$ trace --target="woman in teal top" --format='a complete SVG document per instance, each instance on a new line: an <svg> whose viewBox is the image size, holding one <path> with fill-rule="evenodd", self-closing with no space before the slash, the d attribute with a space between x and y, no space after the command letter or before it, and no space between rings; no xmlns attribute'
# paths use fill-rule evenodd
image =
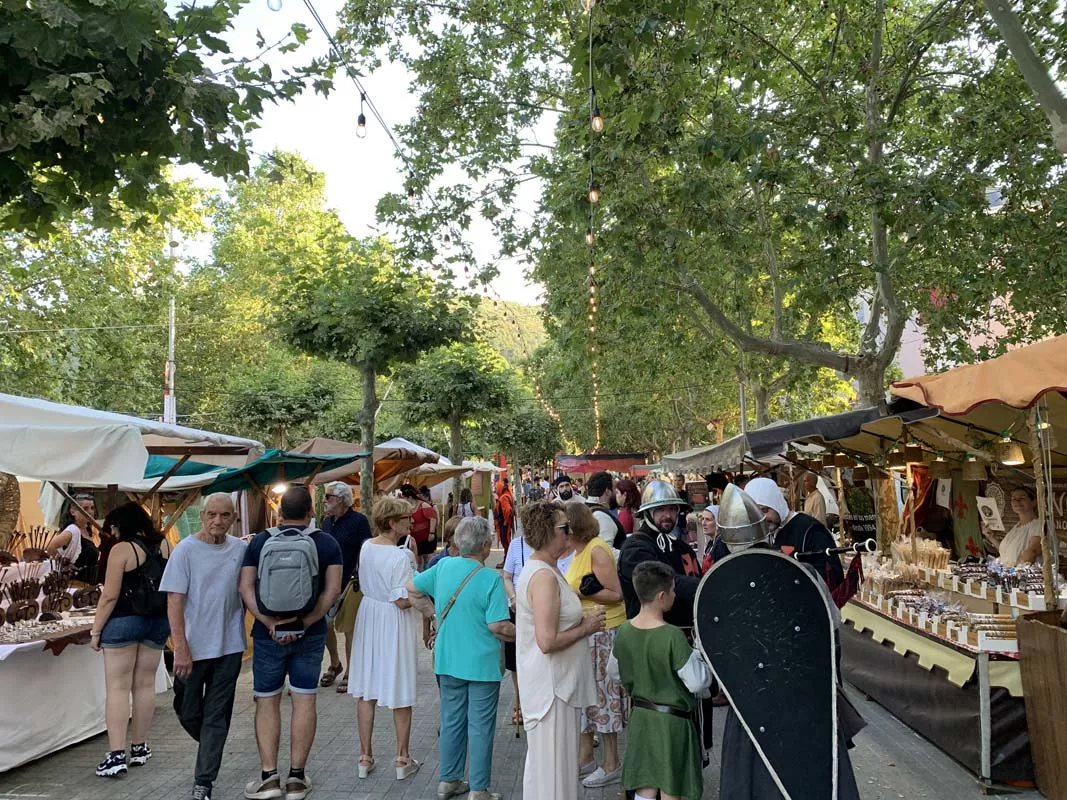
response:
<svg viewBox="0 0 1067 800"><path fill-rule="evenodd" d="M446 559L414 577L408 587L410 597L429 596L433 598L437 629L435 649L435 672L439 677L441 700L440 756L441 768L438 798L446 798L469 791L472 800L490 800L489 788L497 705L502 674L500 666L500 641L514 641L514 625L510 622L507 598L499 572L483 566L492 546L493 534L487 519L480 517L468 517L459 522L455 536L460 556ZM470 785L463 781L468 747L470 754Z"/></svg>

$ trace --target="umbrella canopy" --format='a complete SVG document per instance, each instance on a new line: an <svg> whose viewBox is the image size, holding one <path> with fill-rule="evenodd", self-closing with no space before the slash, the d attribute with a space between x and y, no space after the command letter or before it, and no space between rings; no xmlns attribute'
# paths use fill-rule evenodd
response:
<svg viewBox="0 0 1067 800"><path fill-rule="evenodd" d="M109 412L0 393L0 471L40 479L80 485L125 484L143 480L150 453L170 455L194 454L199 461L227 459L236 466L263 453L264 446L257 441Z"/></svg>
<svg viewBox="0 0 1067 800"><path fill-rule="evenodd" d="M441 455L398 436L375 446L373 454L375 483L378 484L387 479L423 464L436 463L441 459ZM289 452L316 455L336 455L362 451L360 445L321 437L316 437L305 442ZM319 473L314 482L320 484L336 480L340 480L358 485L361 462L357 460L342 467L325 470Z"/></svg>
<svg viewBox="0 0 1067 800"><path fill-rule="evenodd" d="M463 477L473 472L469 466L440 463L430 463L420 465L414 468L390 477L379 483L378 489L384 492L389 492L393 491L404 483L409 483L419 488L424 486L432 487L456 477Z"/></svg>
<svg viewBox="0 0 1067 800"><path fill-rule="evenodd" d="M556 468L566 474L588 474L603 471L625 472L630 470L633 465L646 458L644 453L586 453L575 455L558 455L556 461Z"/></svg>
<svg viewBox="0 0 1067 800"><path fill-rule="evenodd" d="M303 454L271 449L260 458L244 467L225 470L203 486L203 492L232 492L256 487L265 488L275 484L301 480L325 470L339 469L367 455L357 452L327 456Z"/></svg>
<svg viewBox="0 0 1067 800"><path fill-rule="evenodd" d="M896 382L889 388L892 394L938 410L949 415L958 416L969 413L984 404L997 403L1017 409L1027 409L1044 395L1055 392L1057 396L1049 398L1050 408L1054 402L1067 412L1067 403L1061 393L1067 392L1067 336L1059 336L1008 352L1004 355L981 363L963 366L940 373Z"/></svg>

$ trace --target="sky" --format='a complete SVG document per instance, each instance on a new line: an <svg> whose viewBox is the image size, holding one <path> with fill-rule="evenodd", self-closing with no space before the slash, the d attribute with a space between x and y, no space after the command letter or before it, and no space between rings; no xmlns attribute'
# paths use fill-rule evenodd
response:
<svg viewBox="0 0 1067 800"><path fill-rule="evenodd" d="M401 190L404 173L391 141L368 112L367 136L362 140L355 135L361 97L353 82L338 73L334 90L326 99L308 89L293 102L267 106L258 130L249 135L254 153L265 154L277 149L298 152L326 177L327 203L337 210L351 234L359 237L373 234L376 223L375 205L382 194ZM290 63L304 63L327 52L328 43L301 0L270 0L281 9L272 11L267 0L253 0L242 9L227 40L235 58L256 54L257 29L269 45L276 42L298 21L312 29L308 43L290 56ZM368 96L391 127L408 121L416 108L416 97L410 93L409 75L403 66L385 63L378 72L360 77ZM489 289L502 299L526 303L538 303L542 288L525 280L522 264L504 262ZM476 223L466 235L480 263L487 263L495 256L496 246L489 225ZM337 17L344 0L312 0L315 7L332 33L337 28ZM195 169L180 172L217 189L219 185ZM535 210L537 195L531 192L518 200ZM274 71L285 63L284 57L267 58Z"/></svg>

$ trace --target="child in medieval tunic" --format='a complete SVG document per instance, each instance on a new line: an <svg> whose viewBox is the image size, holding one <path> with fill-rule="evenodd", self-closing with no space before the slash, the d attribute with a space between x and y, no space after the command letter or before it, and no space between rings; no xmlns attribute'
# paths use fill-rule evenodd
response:
<svg viewBox="0 0 1067 800"><path fill-rule="evenodd" d="M631 698L633 707L628 747L623 766L622 786L640 798L676 799L701 800L703 789L701 744L695 720L697 701L694 693L707 698L711 679L710 670L689 644L680 629L664 621L664 614L671 609L675 599L675 574L667 565L651 560L638 565L633 571L633 585L641 605L639 614L619 627L608 674L615 673Z"/></svg>

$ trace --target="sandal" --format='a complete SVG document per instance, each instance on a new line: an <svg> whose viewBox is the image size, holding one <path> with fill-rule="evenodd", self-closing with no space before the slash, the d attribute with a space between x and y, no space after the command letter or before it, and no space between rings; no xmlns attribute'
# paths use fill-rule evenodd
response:
<svg viewBox="0 0 1067 800"><path fill-rule="evenodd" d="M344 694L348 692L348 680L346 675L338 684L336 688L336 692L339 693Z"/></svg>
<svg viewBox="0 0 1067 800"><path fill-rule="evenodd" d="M333 685L339 675L344 672L344 667L340 664L329 667L322 676L319 683L319 686L325 688Z"/></svg>
<svg viewBox="0 0 1067 800"><path fill-rule="evenodd" d="M397 780L403 780L413 775L419 770L421 763L410 757L403 758L399 757L394 760Z"/></svg>
<svg viewBox="0 0 1067 800"><path fill-rule="evenodd" d="M361 754L359 761L358 770L358 777L361 779L365 779L374 771L375 767L374 757Z"/></svg>

